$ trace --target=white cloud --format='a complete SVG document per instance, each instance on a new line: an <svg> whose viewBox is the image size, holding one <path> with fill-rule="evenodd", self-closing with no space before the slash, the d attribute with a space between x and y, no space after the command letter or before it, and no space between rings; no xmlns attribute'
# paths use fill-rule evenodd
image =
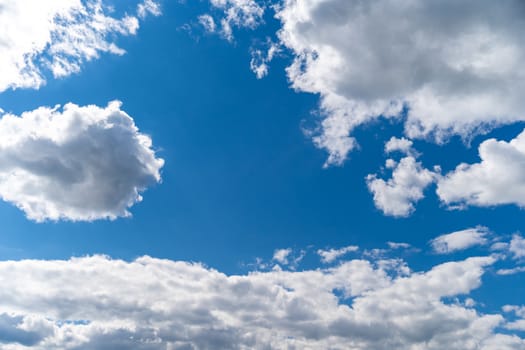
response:
<svg viewBox="0 0 525 350"><path fill-rule="evenodd" d="M276 54L281 50L278 45L268 40L266 44L267 48L263 51L262 49L253 49L252 47L251 54L250 69L252 70L258 79L262 79L268 74L269 68L269 62L271 62Z"/></svg>
<svg viewBox="0 0 525 350"><path fill-rule="evenodd" d="M400 117L406 105L405 133L410 137L433 137L438 143L454 133L466 137L494 126L524 119L525 103L520 93L525 89L525 69L522 63L525 52L525 39L522 34L525 24L522 20L523 4L521 0L507 0L504 6L491 0L438 1L400 1L382 0L371 2L352 0L285 0L278 9L277 16L282 26L278 33L281 43L294 53L294 61L286 71L294 89L320 94L320 108L325 117L320 128L320 134L314 138L315 143L329 152L328 164L341 164L356 143L351 134L356 127L379 117Z"/></svg>
<svg viewBox="0 0 525 350"><path fill-rule="evenodd" d="M288 248L284 249L279 249L275 250L273 257L273 260L285 265L288 264L288 258L291 253L292 253L292 249Z"/></svg>
<svg viewBox="0 0 525 350"><path fill-rule="evenodd" d="M415 152L414 151L412 147L414 142L403 137L402 138L392 137L391 138L385 145L385 153L390 153L398 151L406 155L410 155Z"/></svg>
<svg viewBox="0 0 525 350"><path fill-rule="evenodd" d="M331 263L342 256L350 252L355 252L360 248L357 246L352 245L337 249L330 249L326 250L320 249L317 250L317 254L321 257L321 261L324 263Z"/></svg>
<svg viewBox="0 0 525 350"><path fill-rule="evenodd" d="M198 17L199 23L203 26L206 31L210 33L214 33L216 30L216 24L213 18L213 17L208 14L204 14Z"/></svg>
<svg viewBox="0 0 525 350"><path fill-rule="evenodd" d="M503 315L486 315L457 303L444 302L460 294L468 294L480 285L485 268L495 262L491 257L479 257L438 265L427 271L399 277L392 276L378 264L358 259L344 262L336 267L297 272L287 271L253 272L246 275L229 276L199 264L142 257L132 262L112 260L102 255L61 261L29 260L0 262L0 277L2 284L0 291L0 340L3 349L24 349L26 345L36 349L113 349L122 348L145 349L200 349L207 348L230 349L267 348L350 349L473 349L525 349L525 341L517 336L497 333L497 327L504 322Z"/></svg>
<svg viewBox="0 0 525 350"><path fill-rule="evenodd" d="M65 219L70 220L89 220L129 216L128 208L143 198L139 194L148 186L161 180L159 172L163 164L163 160L155 157L150 138L139 132L132 118L120 109L120 102L114 100L105 109L93 105L81 107L71 103L65 105L62 110L58 106L54 108L42 107L19 115L5 114L0 118L0 195L3 200L13 203L26 213L27 217L36 221Z"/></svg>
<svg viewBox="0 0 525 350"><path fill-rule="evenodd" d="M144 18L148 16L150 14L154 16L160 16L162 13L159 4L152 0L144 0L143 2L138 4L137 7L137 13L140 18Z"/></svg>
<svg viewBox="0 0 525 350"><path fill-rule="evenodd" d="M435 173L423 167L421 163L412 156L408 156L401 159L398 164L394 163L389 159L386 163L387 167L393 167L392 177L386 181L382 179L378 178L376 174L371 174L366 177L366 181L370 192L372 192L375 206L382 211L386 215L398 217L404 217L408 216L415 210L414 203L424 198L424 191L427 186L434 182Z"/></svg>
<svg viewBox="0 0 525 350"><path fill-rule="evenodd" d="M51 1L29 0L1 0L0 5L0 19L2 34L0 41L0 92L10 88L37 88L46 82L45 76L50 72L56 77L63 77L80 71L83 63L99 57L100 53L108 53L122 55L125 51L117 46L113 41L119 35L134 35L140 24L135 16L127 15L119 19L111 17L101 0L57 0ZM142 5L151 10L154 2L148 0Z"/></svg>
<svg viewBox="0 0 525 350"><path fill-rule="evenodd" d="M253 29L262 23L265 10L265 6L254 0L210 0L212 7L221 11L222 15L219 21L221 26L220 32L227 40L232 41L233 39L233 27L244 28L248 28ZM205 16L210 16L206 14Z"/></svg>
<svg viewBox="0 0 525 350"><path fill-rule="evenodd" d="M485 227L480 226L463 230L438 236L429 242L436 253L442 254L446 254L465 249L478 245L483 245L487 243L487 237L489 230Z"/></svg>
<svg viewBox="0 0 525 350"><path fill-rule="evenodd" d="M387 242L387 245L392 249L407 249L411 248L411 245L407 243L401 242Z"/></svg>
<svg viewBox="0 0 525 350"><path fill-rule="evenodd" d="M525 179L522 175L525 171L525 130L515 138L508 142L489 139L481 143L479 147L479 154L481 162L473 164L467 164L463 163L438 181L437 193L442 201L446 204L453 207L461 207L466 205L483 206L489 206L507 204L514 204L521 207L525 207Z"/></svg>
<svg viewBox="0 0 525 350"><path fill-rule="evenodd" d="M510 242L509 249L509 250L514 256L517 259L525 257L525 238L518 234L514 234Z"/></svg>
<svg viewBox="0 0 525 350"><path fill-rule="evenodd" d="M499 275L511 275L523 272L525 272L525 266L518 266L520 267L516 267L508 269L499 269L495 272Z"/></svg>

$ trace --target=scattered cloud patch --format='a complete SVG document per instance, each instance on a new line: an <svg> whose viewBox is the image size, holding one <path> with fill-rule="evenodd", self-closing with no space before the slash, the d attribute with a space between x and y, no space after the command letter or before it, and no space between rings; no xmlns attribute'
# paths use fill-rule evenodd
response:
<svg viewBox="0 0 525 350"><path fill-rule="evenodd" d="M256 75L257 79L261 79L265 77L268 73L269 69L269 63L273 60L274 56L280 52L281 48L275 43L268 39L266 43L266 49L252 48L251 53L252 57L250 63L250 68L255 75Z"/></svg>
<svg viewBox="0 0 525 350"><path fill-rule="evenodd" d="M156 16L160 16L162 13L160 6L158 3L152 0L144 0L143 2L138 4L137 7L137 13L139 17L143 19L150 15Z"/></svg>
<svg viewBox="0 0 525 350"><path fill-rule="evenodd" d="M91 105L82 107L68 102L62 109L58 106L53 108L43 107L19 115L5 114L0 118L0 197L5 201L12 203L25 212L28 218L35 221L56 220L89 221L97 219L125 217L130 215L128 208L142 200L140 193L150 185L160 181L160 170L163 165L163 160L155 156L150 137L139 132L132 118L122 110L120 102L114 101L104 108Z"/></svg>
<svg viewBox="0 0 525 350"><path fill-rule="evenodd" d="M102 256L94 256L63 260L29 260L0 262L2 285L0 292L0 341L10 349L22 349L29 345L36 349L59 348L63 349L112 348L156 349L209 348L279 348L412 349L524 349L525 343L518 335L498 333L498 327L506 321L501 314L484 314L462 304L444 302L480 287L485 269L496 262L492 257L475 257L460 261L443 263L426 271L400 276L390 274L388 265L361 259L347 260L335 267L301 271L271 271L229 276L200 264L143 257L127 262Z"/></svg>
<svg viewBox="0 0 525 350"><path fill-rule="evenodd" d="M433 2L418 2L408 1L401 3L385 0L366 3L355 0L285 0L277 9L277 18L282 22L278 34L281 44L293 53L295 59L286 71L294 90L320 94L320 109L324 117L314 141L317 146L327 150L329 154L327 165L341 165L357 143L351 133L356 127L380 117L397 118L405 116L405 134L411 138L430 138L442 143L451 135L457 134L466 138L496 126L524 119L524 101L520 93L525 87L525 69L521 63L525 52L525 40L521 34L525 28L525 23L522 18L523 5L521 0L509 0L503 5L487 0L476 0Z"/></svg>
<svg viewBox="0 0 525 350"><path fill-rule="evenodd" d="M353 252L359 251L359 247L354 245L350 245L342 248L336 249L332 248L332 249L325 250L321 249L317 250L317 254L321 257L321 261L324 263L331 263L348 253Z"/></svg>
<svg viewBox="0 0 525 350"><path fill-rule="evenodd" d="M410 244L401 242L387 242L388 247L391 249L408 249L412 247Z"/></svg>
<svg viewBox="0 0 525 350"><path fill-rule="evenodd" d="M101 53L108 53L121 55L126 52L113 42L119 36L135 35L139 26L139 19L133 15L126 15L120 18L111 17L111 11L103 4L102 0L89 0L85 1L71 0L50 1L28 0L4 0L0 8L0 22L3 28L0 44L0 92L7 89L28 88L38 88L46 82L46 74L50 73L57 78L80 72L83 63L98 58ZM158 9L155 2L148 0L138 5L139 16L147 12L155 14Z"/></svg>
<svg viewBox="0 0 525 350"><path fill-rule="evenodd" d="M430 241L430 243L434 251L439 254L446 254L470 248L474 246L487 244L487 236L489 232L488 228L481 226L476 227L463 230L439 236Z"/></svg>
<svg viewBox="0 0 525 350"><path fill-rule="evenodd" d="M221 23L219 31L223 37L232 42L234 38L233 33L233 28L248 28L253 29L260 25L263 21L263 17L265 10L265 6L254 0L209 0L212 8L221 12L221 14L217 20L213 18L210 14L201 15L199 18L200 23L203 24L202 19L206 20L204 27L209 31L208 28L215 28L215 22ZM209 25L213 23L212 27ZM214 30L209 32L215 32Z"/></svg>
<svg viewBox="0 0 525 350"><path fill-rule="evenodd" d="M209 15L209 14L205 14L198 17L198 19L199 23L203 26L207 33L214 33L216 30L216 25L215 21L212 16Z"/></svg>

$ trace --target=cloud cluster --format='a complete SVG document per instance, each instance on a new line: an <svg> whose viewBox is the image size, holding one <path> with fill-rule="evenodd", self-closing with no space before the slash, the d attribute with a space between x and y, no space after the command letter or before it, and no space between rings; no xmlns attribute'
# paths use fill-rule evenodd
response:
<svg viewBox="0 0 525 350"><path fill-rule="evenodd" d="M5 114L0 118L0 198L14 204L26 213L27 217L36 221L65 219L70 220L89 220L129 216L128 208L141 199L140 193L148 186L159 181L163 160L155 157L150 137L139 132L132 118L120 109L120 102L114 101L104 108L92 105L83 107L70 103L65 105L63 109L43 107L19 115Z"/></svg>
<svg viewBox="0 0 525 350"><path fill-rule="evenodd" d="M265 348L352 349L525 349L525 340L515 335L498 333L496 328L506 322L501 314L482 314L470 306L450 300L470 292L481 285L481 278L487 268L496 261L491 257L472 257L463 261L442 263L425 272L413 273L392 270L393 264L357 259L345 261L335 267L297 272L277 270L229 276L199 264L142 257L130 262L115 260L102 256L93 256L60 261L30 260L0 262L0 341L3 349L16 350L30 346L34 349L115 349L122 348L145 349L261 349Z"/></svg>
<svg viewBox="0 0 525 350"><path fill-rule="evenodd" d="M0 4L0 21L2 28L2 37L0 41L0 92L10 88L37 88L46 82L45 76L50 71L54 77L63 77L80 71L82 63L97 58L102 52L121 55L126 52L114 43L115 36L135 34L139 26L138 18L133 15L126 15L121 18L115 18L110 15L110 10L99 0L61 0L51 1L29 0L3 0ZM158 14L159 9L152 0L147 0L138 4L139 16L143 17L148 13Z"/></svg>
<svg viewBox="0 0 525 350"><path fill-rule="evenodd" d="M525 69L522 63L525 52L523 5L522 0L506 0L502 3L488 0L442 1L426 1L422 2L381 0L372 2L353 0L285 0L278 9L277 16L282 25L278 33L280 43L294 53L294 61L286 71L294 89L319 94L321 99L320 106L324 118L319 135L314 138L315 143L329 152L328 164L341 164L357 143L351 135L353 129L378 117L398 117L403 115L406 107L405 133L410 137L431 137L439 143L454 133L466 137L496 125L524 119L525 104L521 94L525 86Z"/></svg>

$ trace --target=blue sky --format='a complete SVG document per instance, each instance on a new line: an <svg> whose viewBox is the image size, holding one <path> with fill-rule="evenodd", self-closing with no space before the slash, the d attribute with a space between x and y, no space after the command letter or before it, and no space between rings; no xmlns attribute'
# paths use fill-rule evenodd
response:
<svg viewBox="0 0 525 350"><path fill-rule="evenodd" d="M9 19L0 69L6 72L0 83L0 147L5 156L0 157L0 280L7 285L0 306L0 341L6 349L85 348L204 349L208 348L461 349L525 349L523 205L525 148L518 135L523 131L523 109L518 92L525 82L520 56L525 53L519 30L525 25L516 12L521 3L509 0L501 8L488 1L441 2L413 7L402 1L379 0L364 11L355 1L322 0L270 2L245 0L117 2L108 0L68 1L30 12L32 1L0 0L0 19ZM268 73L257 77L250 64L259 49ZM18 33L25 23L36 23L52 36L42 39L36 32ZM251 323L254 304L258 305L260 322ZM85 9L76 19L60 16ZM414 309L400 307L406 296ZM62 61L66 73L51 68ZM97 313L101 296L106 312ZM27 71L39 78L27 82ZM401 14L411 19L402 27ZM206 28L203 17L215 24ZM449 27L432 26L440 20ZM71 340L60 338L69 331Z"/></svg>

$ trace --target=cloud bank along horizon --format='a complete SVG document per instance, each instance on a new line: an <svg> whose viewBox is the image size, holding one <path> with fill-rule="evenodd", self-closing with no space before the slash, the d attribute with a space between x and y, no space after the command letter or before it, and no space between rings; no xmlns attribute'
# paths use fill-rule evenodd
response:
<svg viewBox="0 0 525 350"><path fill-rule="evenodd" d="M477 289L483 288L483 276L488 274L500 279L510 278L502 266L522 267L519 257L525 254L524 246L511 248L512 244L495 235L494 240L506 244L505 248L487 245L481 253L457 260L446 260L423 271L413 271L401 255L426 253L405 243L389 244L389 248L365 250L355 246L314 251L325 266L298 270L297 262L286 259L286 255L295 253L289 248L278 250L272 260L258 259L255 268L246 274L228 275L199 263L161 259L144 256L129 262L98 255L60 260L28 260L0 262L0 275L3 287L0 292L1 320L0 339L8 349L34 348L97 349L131 348L138 349L246 349L250 348L375 349L525 349L525 340L515 333L525 331L525 314L521 305L506 304L496 311L481 311L483 300L476 300L472 297ZM471 241L473 228L432 240L433 248L442 254L435 242L446 240L450 249L449 254L470 249L477 243ZM512 241L524 238L513 236Z"/></svg>

